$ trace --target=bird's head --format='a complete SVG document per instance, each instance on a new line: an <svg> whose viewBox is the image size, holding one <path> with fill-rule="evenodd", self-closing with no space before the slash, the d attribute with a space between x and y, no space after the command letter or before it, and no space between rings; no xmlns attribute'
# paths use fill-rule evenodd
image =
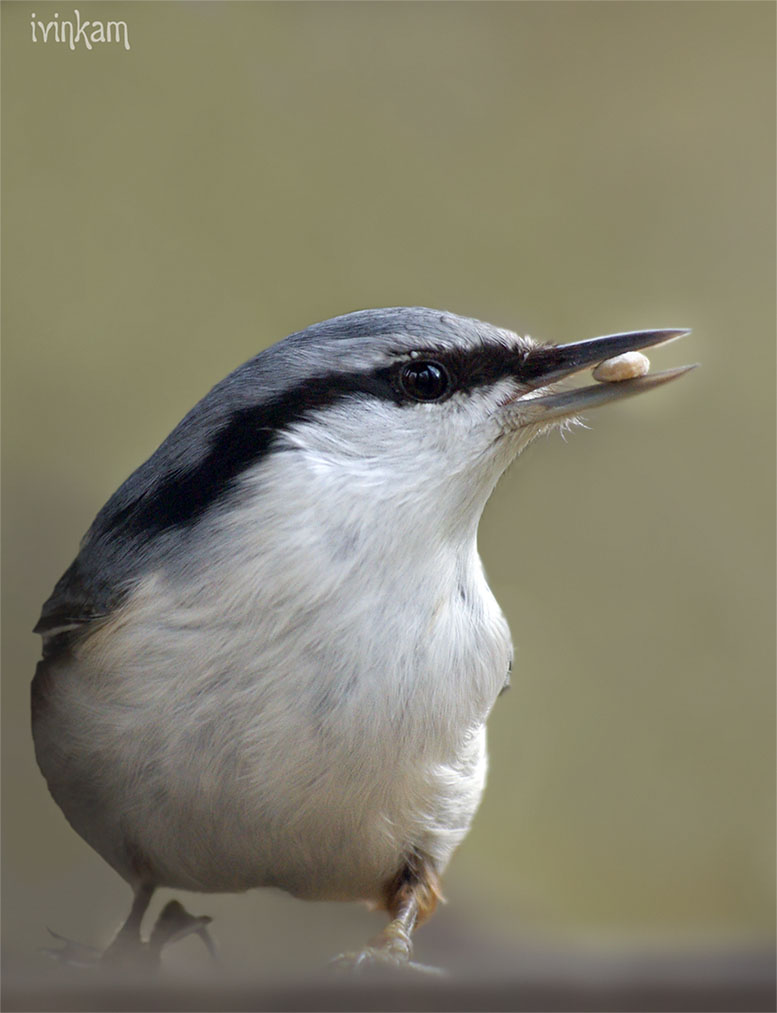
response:
<svg viewBox="0 0 777 1013"><path fill-rule="evenodd" d="M368 496L383 504L418 505L440 512L448 502L457 511L472 514L475 523L496 480L514 457L540 432L569 423L580 411L653 388L683 374L690 366L616 383L601 383L564 391L556 382L622 352L665 343L688 332L675 329L620 334L563 345L546 345L479 321L425 308L397 308L361 311L318 324L274 346L245 367L265 373L273 367L285 386L263 403L277 428L272 450L295 449L307 452L318 468L355 497Z"/></svg>
<svg viewBox="0 0 777 1013"><path fill-rule="evenodd" d="M404 531L416 521L444 533L446 527L473 531L494 484L511 461L538 433L565 424L583 410L653 388L683 374L690 366L616 383L601 383L564 391L556 382L614 355L667 342L688 332L674 329L620 334L563 345L546 345L479 321L429 309L401 307L360 311L316 324L266 349L214 387L106 505L91 532L97 539L135 537L145 551L158 536L228 513L236 503L271 499L292 513L306 501L316 500L322 510L354 512L364 524L381 513L402 514Z"/></svg>

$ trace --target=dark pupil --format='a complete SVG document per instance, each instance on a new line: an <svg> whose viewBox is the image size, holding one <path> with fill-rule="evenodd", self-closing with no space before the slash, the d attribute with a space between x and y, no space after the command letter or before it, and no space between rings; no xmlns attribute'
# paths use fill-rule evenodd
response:
<svg viewBox="0 0 777 1013"><path fill-rule="evenodd" d="M448 384L447 376L442 368L434 363L427 362L408 365L403 371L402 376L403 385L406 392L415 399L425 401L437 399L446 393Z"/></svg>

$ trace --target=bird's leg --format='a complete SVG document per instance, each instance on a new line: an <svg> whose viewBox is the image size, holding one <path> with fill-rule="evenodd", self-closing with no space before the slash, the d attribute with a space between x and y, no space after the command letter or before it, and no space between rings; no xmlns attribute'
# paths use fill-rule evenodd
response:
<svg viewBox="0 0 777 1013"><path fill-rule="evenodd" d="M361 951L341 954L331 962L338 969L358 972L369 966L401 967L416 971L435 974L445 973L440 969L412 962L412 934L416 926L431 916L441 895L437 877L433 869L421 856L413 854L398 874L384 888L384 905L391 915L391 920L381 933L377 936Z"/></svg>
<svg viewBox="0 0 777 1013"><path fill-rule="evenodd" d="M411 937L418 919L418 901L415 895L410 895L405 899L393 918L377 937L370 941L370 947L379 951L384 954L387 962L402 964L409 962L412 954L412 944Z"/></svg>
<svg viewBox="0 0 777 1013"><path fill-rule="evenodd" d="M111 965L122 964L153 968L159 965L162 951L165 946L193 934L199 935L211 957L215 958L215 948L206 928L212 919L208 916L193 916L177 901L173 900L167 903L160 913L147 941L143 940L140 933L141 923L153 893L153 887L141 887L137 890L129 917L103 955L103 960Z"/></svg>
<svg viewBox="0 0 777 1013"><path fill-rule="evenodd" d="M140 934L141 924L150 903L155 887L141 883L135 890L132 907L126 920L113 940L102 954L102 960L107 964L112 965L144 961L145 955L145 945Z"/></svg>
<svg viewBox="0 0 777 1013"><path fill-rule="evenodd" d="M143 945L140 931L142 920L147 910L154 891L154 887L146 884L140 884L135 891L132 905L129 915L113 940L103 953L103 958L110 960L116 955L121 954L137 949Z"/></svg>
<svg viewBox="0 0 777 1013"><path fill-rule="evenodd" d="M60 949L46 949L46 953L61 962L77 966L95 966L99 964L104 968L134 970L141 969L152 970L159 965L162 950L168 944L182 939L191 934L199 935L211 956L215 958L215 947L207 931L211 918L207 916L194 916L188 913L178 901L170 901L162 910L147 941L143 940L140 932L142 921L153 895L154 887L146 884L142 884L135 889L133 902L129 915L113 940L104 951L77 943L49 930L62 945Z"/></svg>

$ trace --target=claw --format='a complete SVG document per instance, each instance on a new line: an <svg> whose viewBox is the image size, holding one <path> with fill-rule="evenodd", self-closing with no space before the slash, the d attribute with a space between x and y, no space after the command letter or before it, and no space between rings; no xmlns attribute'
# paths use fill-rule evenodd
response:
<svg viewBox="0 0 777 1013"><path fill-rule="evenodd" d="M412 944L406 925L399 919L395 919L367 946L362 950L343 953L332 959L329 964L336 972L359 974L370 969L376 970L382 968L397 971L409 971L440 976L447 975L443 969L411 961L412 951Z"/></svg>
<svg viewBox="0 0 777 1013"><path fill-rule="evenodd" d="M100 960L102 955L99 949L88 945L75 942L47 927L48 933L58 942L63 944L60 948L48 947L40 947L39 952L43 953L51 959L70 966L83 967L93 966Z"/></svg>
<svg viewBox="0 0 777 1013"><path fill-rule="evenodd" d="M340 954L331 960L328 966L338 974L360 975L364 973L370 973L383 969L396 973L411 972L440 977L446 977L448 973L445 969L413 961L407 958L403 959L391 954L385 947L377 946L368 946L359 951L351 951Z"/></svg>

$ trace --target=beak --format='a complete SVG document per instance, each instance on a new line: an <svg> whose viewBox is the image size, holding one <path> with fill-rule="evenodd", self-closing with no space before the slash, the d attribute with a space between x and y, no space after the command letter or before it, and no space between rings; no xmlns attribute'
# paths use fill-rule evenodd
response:
<svg viewBox="0 0 777 1013"><path fill-rule="evenodd" d="M693 369L697 364L687 365L661 372L618 382L597 383L591 386L537 395L532 393L559 380L625 352L662 345L678 339L690 333L687 329L665 329L660 330L631 332L600 337L557 346L539 346L526 353L521 366L521 381L530 385L530 392L518 400L537 410L536 422L544 422L569 417L581 411L653 389L679 377Z"/></svg>

